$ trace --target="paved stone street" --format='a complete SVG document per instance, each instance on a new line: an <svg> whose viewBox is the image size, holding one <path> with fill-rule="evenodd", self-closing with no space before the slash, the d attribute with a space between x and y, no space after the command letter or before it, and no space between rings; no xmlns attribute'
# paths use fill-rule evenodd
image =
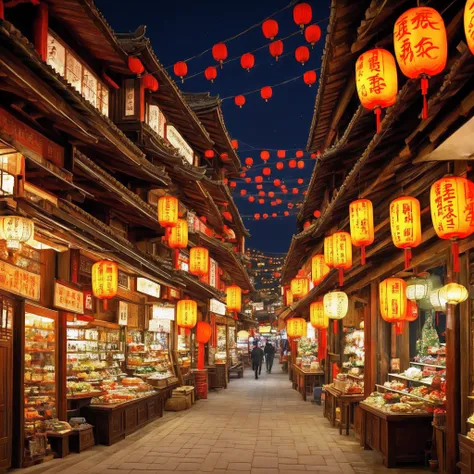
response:
<svg viewBox="0 0 474 474"><path fill-rule="evenodd" d="M246 370L244 379L232 379L228 389L210 393L208 400L200 401L190 410L177 413L168 413L160 420L111 447L98 446L79 455L73 454L62 460L55 460L43 465L20 471L25 474L53 473L82 474L96 473L119 474L187 473L291 474L309 471L317 473L366 474L412 474L426 471L412 468L394 469L389 470L381 467L381 459L376 453L361 450L357 441L352 437L340 436L338 430L330 427L322 414L322 407L303 402L299 394L293 390L286 374L280 373L280 367L276 364L273 374L263 374L259 380L255 380L250 370Z"/></svg>

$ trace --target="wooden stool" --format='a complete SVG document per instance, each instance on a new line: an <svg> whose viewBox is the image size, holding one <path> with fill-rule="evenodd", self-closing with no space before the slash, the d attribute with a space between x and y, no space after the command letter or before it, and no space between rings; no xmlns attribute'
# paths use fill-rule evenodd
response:
<svg viewBox="0 0 474 474"><path fill-rule="evenodd" d="M64 433L55 433L51 432L47 433L48 440L50 444L55 457L61 458L66 457L69 453L69 438L72 433L71 431Z"/></svg>

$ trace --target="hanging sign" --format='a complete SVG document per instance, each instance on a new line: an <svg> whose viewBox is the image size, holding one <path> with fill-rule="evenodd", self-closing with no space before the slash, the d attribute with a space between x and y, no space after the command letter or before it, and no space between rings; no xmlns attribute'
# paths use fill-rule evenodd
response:
<svg viewBox="0 0 474 474"><path fill-rule="evenodd" d="M225 304L220 301L216 299L211 299L210 302L210 311L214 313L215 314L225 316L226 312L226 304Z"/></svg>
<svg viewBox="0 0 474 474"><path fill-rule="evenodd" d="M214 288L218 288L218 265L216 261L214 259L210 258L209 275L209 285L213 287Z"/></svg>
<svg viewBox="0 0 474 474"><path fill-rule="evenodd" d="M176 148L186 160L190 164L192 165L194 161L194 153L192 149L184 139L175 127L167 124L166 127L166 137L170 144Z"/></svg>
<svg viewBox="0 0 474 474"><path fill-rule="evenodd" d="M0 288L12 293L19 295L32 300L40 300L40 275L35 274L14 266L0 260Z"/></svg>
<svg viewBox="0 0 474 474"><path fill-rule="evenodd" d="M271 325L267 325L265 326L260 326L258 332L261 334L270 334L271 332Z"/></svg>
<svg viewBox="0 0 474 474"><path fill-rule="evenodd" d="M129 307L128 303L127 303L123 301L119 301L118 316L118 324L122 326L126 326L128 323Z"/></svg>
<svg viewBox="0 0 474 474"><path fill-rule="evenodd" d="M174 321L175 319L175 306L173 305L153 304L152 309L152 318L155 319L165 319Z"/></svg>
<svg viewBox="0 0 474 474"><path fill-rule="evenodd" d="M84 312L84 296L82 291L76 290L55 281L54 292L54 303L53 303L56 308L62 309L66 311L74 313L83 314Z"/></svg>
<svg viewBox="0 0 474 474"><path fill-rule="evenodd" d="M160 297L160 293L161 287L159 284L152 281L148 279L141 277L137 277L137 291L144 294L158 298Z"/></svg>
<svg viewBox="0 0 474 474"><path fill-rule="evenodd" d="M148 331L155 332L160 332L169 334L171 331L171 321L168 319L150 319L148 327Z"/></svg>

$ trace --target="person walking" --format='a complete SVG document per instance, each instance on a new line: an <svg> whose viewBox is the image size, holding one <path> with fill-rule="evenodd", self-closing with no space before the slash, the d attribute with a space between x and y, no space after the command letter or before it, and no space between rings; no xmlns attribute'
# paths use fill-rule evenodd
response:
<svg viewBox="0 0 474 474"><path fill-rule="evenodd" d="M261 373L264 357L264 351L260 346L259 348L261 357L260 361L259 370L259 375L261 375Z"/></svg>
<svg viewBox="0 0 474 474"><path fill-rule="evenodd" d="M255 342L253 348L251 352L252 370L256 371L255 372L255 379L258 379L258 374L260 368L261 371L262 356L262 352L260 348L258 346L256 342Z"/></svg>
<svg viewBox="0 0 474 474"><path fill-rule="evenodd" d="M271 373L271 371L273 364L275 353L275 349L271 342L267 340L264 351L265 356L266 366L267 373Z"/></svg>

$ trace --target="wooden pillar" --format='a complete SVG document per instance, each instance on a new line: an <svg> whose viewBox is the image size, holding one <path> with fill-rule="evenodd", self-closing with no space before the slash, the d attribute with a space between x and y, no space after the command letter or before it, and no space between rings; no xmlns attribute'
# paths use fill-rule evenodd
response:
<svg viewBox="0 0 474 474"><path fill-rule="evenodd" d="M34 24L34 37L35 47L42 60L46 62L47 56L47 50L48 28L48 7L47 2L43 1L36 7L37 9L36 16Z"/></svg>
<svg viewBox="0 0 474 474"><path fill-rule="evenodd" d="M61 420L67 421L67 341L67 312L59 312L58 319L56 325L57 331L57 335L56 339L57 343L57 351L58 357L57 370L56 374L58 399L57 402L57 417Z"/></svg>
<svg viewBox="0 0 474 474"><path fill-rule="evenodd" d="M373 391L377 382L377 353L376 349L377 345L377 328L378 306L378 289L377 282L370 283L369 305L365 305L364 332L365 358L364 377L364 393L366 397Z"/></svg>
<svg viewBox="0 0 474 474"><path fill-rule="evenodd" d="M145 121L145 90L144 79L142 76L139 80L139 104L140 121L143 122Z"/></svg>

